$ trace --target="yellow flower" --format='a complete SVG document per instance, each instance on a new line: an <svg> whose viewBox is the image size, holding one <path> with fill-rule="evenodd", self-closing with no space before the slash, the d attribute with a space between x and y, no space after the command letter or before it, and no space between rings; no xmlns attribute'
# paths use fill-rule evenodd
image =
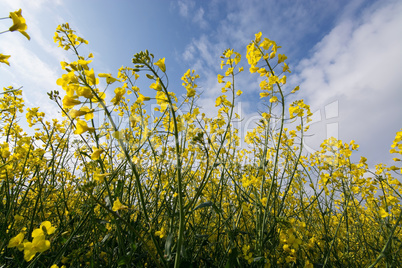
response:
<svg viewBox="0 0 402 268"><path fill-rule="evenodd" d="M233 54L233 50L230 50L230 49L226 51L225 56L227 58L228 58Z"/></svg>
<svg viewBox="0 0 402 268"><path fill-rule="evenodd" d="M107 176L111 175L111 173L105 173L103 174L94 174L93 179L96 181L98 181L102 179Z"/></svg>
<svg viewBox="0 0 402 268"><path fill-rule="evenodd" d="M86 131L93 132L96 130L92 127L88 127L86 122L82 120L79 119L77 120L76 129L74 133L77 134L82 134L86 132Z"/></svg>
<svg viewBox="0 0 402 268"><path fill-rule="evenodd" d="M271 115L267 113L263 112L265 113L262 113L261 115L265 120L269 120L271 117Z"/></svg>
<svg viewBox="0 0 402 268"><path fill-rule="evenodd" d="M258 43L260 42L262 34L262 32L258 32L260 33L255 34L255 42Z"/></svg>
<svg viewBox="0 0 402 268"><path fill-rule="evenodd" d="M69 262L69 258L68 258L64 256L62 256L61 262L64 263L65 263ZM64 265L63 265L62 268L66 266Z"/></svg>
<svg viewBox="0 0 402 268"><path fill-rule="evenodd" d="M62 87L67 91L67 89L69 85L74 85L78 83L78 78L73 71L70 72L66 74L63 74L62 77L56 80L56 84ZM69 96L73 95L74 91L70 94L67 93Z"/></svg>
<svg viewBox="0 0 402 268"><path fill-rule="evenodd" d="M162 87L160 83L160 79L158 77L156 81L156 82L151 84L150 87L151 88L157 91L161 91L162 89Z"/></svg>
<svg viewBox="0 0 402 268"><path fill-rule="evenodd" d="M115 94L115 96L111 101L114 105L118 105L121 100L126 92L126 89L123 87L119 87L114 90Z"/></svg>
<svg viewBox="0 0 402 268"><path fill-rule="evenodd" d="M18 222L19 221L23 220L24 218L24 217L19 215L15 215L14 218L14 220Z"/></svg>
<svg viewBox="0 0 402 268"><path fill-rule="evenodd" d="M93 113L94 109L89 109L89 108L85 106L85 107L80 108L80 110L78 110L72 109L69 113L69 114L74 120L77 117L84 115L86 120L89 120L93 118L93 117ZM87 117L87 115L91 115L88 117L92 117L92 118L87 118Z"/></svg>
<svg viewBox="0 0 402 268"><path fill-rule="evenodd" d="M92 86L93 85L95 85L99 83L98 80L99 79L95 77L95 74L93 69L89 69L91 70L84 70L85 75L87 79L88 84Z"/></svg>
<svg viewBox="0 0 402 268"><path fill-rule="evenodd" d="M259 67L253 66L251 68L250 66L250 70L249 68L250 73L256 73L254 72L258 71Z"/></svg>
<svg viewBox="0 0 402 268"><path fill-rule="evenodd" d="M111 74L107 73L108 74L104 73L99 73L98 76L101 77L105 77L106 79L107 84L111 84L115 82L116 81L118 81L118 79L112 77Z"/></svg>
<svg viewBox="0 0 402 268"><path fill-rule="evenodd" d="M389 213L387 212L386 211L384 208L380 208L379 213L382 218L384 218L389 216Z"/></svg>
<svg viewBox="0 0 402 268"><path fill-rule="evenodd" d="M297 86L290 92L293 93L294 93L298 91L299 90L299 86Z"/></svg>
<svg viewBox="0 0 402 268"><path fill-rule="evenodd" d="M305 263L305 266L303 267L308 268L312 268L315 266L307 260Z"/></svg>
<svg viewBox="0 0 402 268"><path fill-rule="evenodd" d="M117 211L119 210L128 208L128 207L124 205L120 202L119 198L118 197L116 201L114 201L112 209L113 211Z"/></svg>
<svg viewBox="0 0 402 268"><path fill-rule="evenodd" d="M23 242L25 234L23 233L19 233L18 235L10 239L9 243L7 247L10 248L17 247Z"/></svg>
<svg viewBox="0 0 402 268"><path fill-rule="evenodd" d="M287 58L287 56L283 54L278 54L278 64L285 61Z"/></svg>
<svg viewBox="0 0 402 268"><path fill-rule="evenodd" d="M88 70L89 69L88 64L89 64L93 61L92 60L88 60L80 59L77 62L77 64L83 68L84 70Z"/></svg>
<svg viewBox="0 0 402 268"><path fill-rule="evenodd" d="M235 68L231 67L229 68L228 69L225 73L225 76L229 76L229 75L233 74L233 69Z"/></svg>
<svg viewBox="0 0 402 268"><path fill-rule="evenodd" d="M240 54L236 52L233 53L235 53L235 57L234 60L236 65L240 62L241 58L241 54Z"/></svg>
<svg viewBox="0 0 402 268"><path fill-rule="evenodd" d="M139 115L132 114L129 119L132 127L135 127L137 123L141 121L141 117L137 116Z"/></svg>
<svg viewBox="0 0 402 268"><path fill-rule="evenodd" d="M275 96L273 96L269 101L272 103L274 103L278 101L278 98Z"/></svg>
<svg viewBox="0 0 402 268"><path fill-rule="evenodd" d="M49 249L50 249L50 242L49 240L45 240L45 237L43 236L37 236L39 237L35 237L32 242L28 242L24 243L24 258L27 262L33 259L34 256L39 252L43 252Z"/></svg>
<svg viewBox="0 0 402 268"><path fill-rule="evenodd" d="M124 132L122 131L114 131L112 134L112 136L116 139L123 139L124 135Z"/></svg>
<svg viewBox="0 0 402 268"><path fill-rule="evenodd" d="M147 97L139 93L137 94L139 95L136 101L136 103L141 103L141 104L145 101L149 101L150 99L150 97Z"/></svg>
<svg viewBox="0 0 402 268"><path fill-rule="evenodd" d="M93 147L93 152L91 156L91 159L94 160L98 160L100 157L101 153L105 152L104 151L103 149L99 149L95 147Z"/></svg>
<svg viewBox="0 0 402 268"><path fill-rule="evenodd" d="M269 84L271 84L271 85L279 82L279 80L277 76L273 75L269 77Z"/></svg>
<svg viewBox="0 0 402 268"><path fill-rule="evenodd" d="M222 101L222 98L220 97L219 96L216 100L216 104L215 105L216 107L220 105L221 105Z"/></svg>
<svg viewBox="0 0 402 268"><path fill-rule="evenodd" d="M162 238L166 235L166 231L164 227L162 227L160 231L156 231L155 234L155 235L160 237L161 238Z"/></svg>
<svg viewBox="0 0 402 268"><path fill-rule="evenodd" d="M54 233L56 229L56 228L52 226L50 221L45 221L41 223L40 227L45 233L49 235Z"/></svg>
<svg viewBox="0 0 402 268"><path fill-rule="evenodd" d="M223 83L225 82L221 80L225 77L219 74L217 75L218 83Z"/></svg>
<svg viewBox="0 0 402 268"><path fill-rule="evenodd" d="M39 252L43 252L49 249L50 249L50 241L45 239L45 234L43 231L44 228L46 230L46 226L45 228L42 227L47 225L47 226L51 228L51 226L50 222L46 222L42 223L41 228L36 229L32 232L32 236L33 238L32 242L25 242L24 245L24 258L27 262L33 259L34 256Z"/></svg>
<svg viewBox="0 0 402 268"><path fill-rule="evenodd" d="M106 98L106 94L103 92L99 92L96 94L98 94L97 98L95 95L91 100L91 101L97 103L101 100L102 101ZM98 98L99 96L99 100Z"/></svg>
<svg viewBox="0 0 402 268"><path fill-rule="evenodd" d="M9 57L10 59L10 55L6 55L0 54L0 62L3 63L4 63L10 66L9 62L8 61Z"/></svg>
<svg viewBox="0 0 402 268"><path fill-rule="evenodd" d="M190 87L185 89L187 89L187 97L190 98L195 96L196 94L196 90L193 88Z"/></svg>
<svg viewBox="0 0 402 268"><path fill-rule="evenodd" d="M86 87L86 86L84 87L76 87L75 89L77 93L78 96L80 96L84 97L88 99L92 99L93 97L92 91L90 87Z"/></svg>
<svg viewBox="0 0 402 268"><path fill-rule="evenodd" d="M161 58L163 59L159 59L156 63L153 64L157 66L162 70L160 71L164 72L166 71L165 61L165 58Z"/></svg>
<svg viewBox="0 0 402 268"><path fill-rule="evenodd" d="M9 31L13 32L14 31L18 31L22 34L29 40L30 40L30 36L25 32L27 29L26 21L25 20L22 16L22 11L20 8L19 10L14 12L10 12L10 16L9 17L13 20L13 24L9 29Z"/></svg>
<svg viewBox="0 0 402 268"><path fill-rule="evenodd" d="M286 84L286 81L287 77L285 76L283 76L279 81L279 83L284 84L282 85Z"/></svg>
<svg viewBox="0 0 402 268"><path fill-rule="evenodd" d="M161 107L161 111L162 111L166 110L169 104L168 99L164 93L160 91L158 91L155 97L157 102Z"/></svg>
<svg viewBox="0 0 402 268"><path fill-rule="evenodd" d="M289 67L285 62L283 68L283 73L287 72L291 73L290 69L289 71Z"/></svg>
<svg viewBox="0 0 402 268"><path fill-rule="evenodd" d="M78 100L78 96L75 96L71 97L67 95L63 98L63 104L64 108L71 108L75 106L76 105L82 104L80 103L82 102Z"/></svg>

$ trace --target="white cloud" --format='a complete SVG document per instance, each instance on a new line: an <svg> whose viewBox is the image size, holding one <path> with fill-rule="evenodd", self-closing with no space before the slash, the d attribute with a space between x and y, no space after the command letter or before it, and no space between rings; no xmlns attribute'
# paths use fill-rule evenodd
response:
<svg viewBox="0 0 402 268"><path fill-rule="evenodd" d="M10 59L12 59L10 69L14 74L14 78L17 79L21 78L35 84L41 85L45 88L49 88L55 85L55 82L58 78L54 69L41 59L40 59L38 55L34 54L21 43L27 41L22 39L17 36L10 36L1 42L3 49L8 53L12 55Z"/></svg>
<svg viewBox="0 0 402 268"><path fill-rule="evenodd" d="M13 0L4 0L3 2L13 9L18 9L22 7L26 8L33 11L37 11L49 5L59 5L61 4L61 0L39 0L31 1ZM13 10L12 10L10 11L15 11Z"/></svg>
<svg viewBox="0 0 402 268"><path fill-rule="evenodd" d="M195 2L191 0L179 0L177 4L178 4L179 11L180 15L187 18L189 15L190 11L194 8L195 4Z"/></svg>
<svg viewBox="0 0 402 268"><path fill-rule="evenodd" d="M26 47L23 43L28 41L14 34L0 41L1 46L7 53L11 54L10 63L11 66L3 69L2 72L7 74L7 79L2 79L2 86L7 86L12 85L16 88L23 87L23 96L27 107L40 107L43 112L50 118L56 118L60 119L61 117L57 115L58 108L56 108L56 104L51 103L46 93L57 88L56 81L59 76L55 70L36 54L31 53L30 49Z"/></svg>
<svg viewBox="0 0 402 268"><path fill-rule="evenodd" d="M313 109L322 109L328 104L335 100L339 100L339 132L340 138L348 142L353 139L361 146L361 154L372 156L371 163L389 160L391 157L388 152L396 131L401 127L400 122L402 111L400 103L402 99L402 78L399 73L402 68L402 32L400 31L402 23L402 3L394 1L388 1L368 7L359 19L345 16L334 29L315 46L312 56L301 61L297 68L299 72L298 78L300 79L303 97L307 98L309 103ZM309 141L314 143L313 138Z"/></svg>
<svg viewBox="0 0 402 268"><path fill-rule="evenodd" d="M202 7L195 11L195 15L193 17L193 22L197 24L202 28L206 28L207 27L207 23L205 19L204 18L204 14L205 12L203 8Z"/></svg>
<svg viewBox="0 0 402 268"><path fill-rule="evenodd" d="M189 44L185 49L185 50L182 55L183 59L186 61L192 61L194 59L195 49L194 45L193 44Z"/></svg>
<svg viewBox="0 0 402 268"><path fill-rule="evenodd" d="M397 1L367 2L358 0L354 1L323 3L314 4L274 5L272 1L260 2L226 2L227 14L220 18L216 29L193 40L184 53L184 59L188 61L197 72L202 73L204 96L200 103L209 111L213 110L215 99L221 89L216 84L216 75L219 71L219 55L229 45L234 49L244 47L257 31L261 31L284 47L284 51L290 59L291 68L293 72L289 80L289 86L301 83L301 92L297 97L307 99L306 103L311 104L312 110L321 112L322 121L311 126L315 135L307 141L313 149L319 149L319 145L326 136L325 131L337 125L339 132L339 138L349 141L353 139L360 145L359 154L368 157L371 164L392 158L388 152L396 131L400 128L402 109L400 102L402 98L402 79L399 73L402 68L402 33L399 28L402 23L402 4ZM254 78L243 76L238 81L238 87L246 94L242 96L244 114L253 112L248 107L256 109L258 102L254 96L247 100L247 93L255 93L258 88ZM339 117L329 118L325 113L325 106L338 100ZM297 65L291 57L303 55L304 59ZM313 40L319 41L310 52ZM247 61L243 50L243 60ZM218 12L215 18L223 14Z"/></svg>
<svg viewBox="0 0 402 268"><path fill-rule="evenodd" d="M7 13L21 8L23 15L27 22L28 28L27 32L31 37L30 42L18 32L6 33L0 40L0 45L3 53L11 55L10 62L11 66L6 68L2 69L2 74L6 74L2 80L2 86L12 85L17 88L23 86L23 96L25 101L26 107L40 107L42 111L46 114L48 119L53 118L61 119L56 104L51 102L46 93L52 90L59 89L55 82L61 75L61 70L59 62L66 59L65 53L53 43L52 36L44 33L45 24L43 14L47 14L46 18L47 22L58 15L51 11L55 6L61 5L61 1L54 1L43 0L39 1L4 1L0 6L3 10L7 10ZM10 27L10 22L4 20L4 27Z"/></svg>
<svg viewBox="0 0 402 268"><path fill-rule="evenodd" d="M179 9L179 14L183 17L189 19L194 23L198 25L199 27L203 29L207 28L208 24L204 17L205 12L204 8L201 7L197 8L196 6L196 2L192 0L179 0L177 3L178 11Z"/></svg>

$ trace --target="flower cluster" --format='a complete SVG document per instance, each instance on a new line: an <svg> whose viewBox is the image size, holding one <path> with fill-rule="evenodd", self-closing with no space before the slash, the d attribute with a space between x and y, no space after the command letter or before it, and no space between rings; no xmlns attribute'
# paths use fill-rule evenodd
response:
<svg viewBox="0 0 402 268"><path fill-rule="evenodd" d="M26 228L22 229L24 230L16 236L10 239L8 246L10 248L16 247L19 251L24 251L24 259L28 262L34 258L37 253L41 253L45 251L50 249L51 245L50 241L46 240L46 236L54 233L57 228L53 227L49 221L46 221L41 224L39 228L33 230L31 235L33 239L30 243L30 241L24 239L25 233Z"/></svg>
<svg viewBox="0 0 402 268"><path fill-rule="evenodd" d="M85 57L80 54L80 45L89 43L66 24L57 27L55 38L60 47L75 54L75 61L60 63L65 72L56 82L63 92L51 91L48 96L61 108L63 121L51 120L38 108L29 107L25 112L21 89L5 88L0 97L0 226L5 242L0 244L0 266L13 267L115 267L119 266L152 267L294 267L362 267L378 265L396 267L402 260L400 252L402 237L401 177L402 131L398 131L390 149L395 165L390 166L380 163L370 169L365 158L355 161L352 154L360 147L353 141L345 142L331 138L322 142L320 151L307 155L303 149L303 139L307 133L311 110L303 100L288 101L289 94L296 98L299 88L287 84L287 75L291 74L286 55L280 53L280 46L258 32L247 47L246 56L250 75L258 81L259 96L264 104L254 128L245 134L244 145L235 123L242 119L235 111L236 101L253 92L238 88L238 79L247 68L243 66L241 54L229 48L221 55L221 72L216 76L220 89L214 103L218 110L216 116L208 117L199 106L198 76L194 70L185 71L181 79L186 93L180 96L169 90L168 70L165 58L156 58L148 51L139 52L132 58L133 66L118 68L117 74L94 71L92 53ZM13 13L14 31L25 32L26 26L20 11ZM24 117L34 133L29 136L18 123ZM0 62L8 64L8 56L0 54ZM145 101L149 101L154 109L149 111ZM285 125L291 120L295 127Z"/></svg>

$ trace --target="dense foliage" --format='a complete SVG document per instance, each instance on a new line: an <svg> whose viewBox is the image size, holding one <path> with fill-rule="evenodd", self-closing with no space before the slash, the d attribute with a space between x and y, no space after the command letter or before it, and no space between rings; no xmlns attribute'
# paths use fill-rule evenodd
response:
<svg viewBox="0 0 402 268"><path fill-rule="evenodd" d="M82 56L78 47L89 43L71 29L67 23L57 28L54 40L62 48L76 55L76 62L60 62L65 73L56 82L64 92L52 91L48 96L59 105L65 119L48 121L38 107L25 110L27 123L34 128L34 135L27 135L18 124L25 109L21 89L5 88L0 99L0 231L0 266L11 267L300 267L351 267L380 266L395 267L402 262L401 197L401 160L395 157L395 166L377 165L375 171L370 171L363 156L356 164L351 162L351 154L359 145L331 139L322 142L321 151L308 155L303 152L303 138L311 112L303 100L287 103L288 96L299 89L286 86L286 76L290 74L285 55L278 53L279 45L258 33L247 47L248 71L254 74L260 85L260 97L267 100L259 122L253 130L248 132L243 145L233 122L242 118L234 112L236 98L243 93L236 88L236 75L245 70L239 65L242 56L231 49L224 50L218 82L222 84L222 93L216 100L217 116L209 119L197 105L199 94L196 82L198 75L190 69L181 78L187 94L180 98L168 88L167 68L164 58L158 60L147 51L133 55L133 66L120 68L116 77L105 73L98 73L90 67L94 55ZM14 23L9 31L19 31L29 39L25 22L20 11L9 13ZM402 155L402 131L397 133L390 153ZM145 97L136 82L143 78L156 93ZM155 111L146 111L145 101L155 101ZM0 62L8 64L9 56L0 54ZM294 129L285 127L290 120L296 124ZM99 79L108 86L101 89Z"/></svg>

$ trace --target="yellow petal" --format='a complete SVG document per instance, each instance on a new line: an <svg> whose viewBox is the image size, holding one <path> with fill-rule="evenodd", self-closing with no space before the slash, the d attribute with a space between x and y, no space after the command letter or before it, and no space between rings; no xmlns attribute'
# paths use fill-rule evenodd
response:
<svg viewBox="0 0 402 268"><path fill-rule="evenodd" d="M25 233L19 233L18 235L10 239L9 243L7 247L9 248L16 247L21 244L23 240L25 235L23 234Z"/></svg>
<svg viewBox="0 0 402 268"><path fill-rule="evenodd" d="M93 177L95 181L97 181L104 178L105 177L109 175L111 175L111 173L106 173L102 174L94 174Z"/></svg>
<svg viewBox="0 0 402 268"><path fill-rule="evenodd" d="M87 125L86 121L80 120L78 118L76 125L76 129L74 133L77 134L82 134L87 131L90 131L90 129L92 130L93 128L89 128Z"/></svg>
<svg viewBox="0 0 402 268"><path fill-rule="evenodd" d="M161 91L162 90L162 86L160 84L159 77L154 84L153 82L150 86L150 88L151 88L157 91Z"/></svg>
<svg viewBox="0 0 402 268"><path fill-rule="evenodd" d="M63 104L64 108L71 108L75 106L76 105L82 104L80 103L82 102L78 100L78 96L75 96L71 97L67 95L63 98Z"/></svg>
<svg viewBox="0 0 402 268"><path fill-rule="evenodd" d="M91 159L93 160L97 160L101 157L99 156L105 151L102 149L94 148L93 152L91 156Z"/></svg>
<svg viewBox="0 0 402 268"><path fill-rule="evenodd" d="M255 34L255 42L258 43L260 42L262 34L260 31L259 33Z"/></svg>
<svg viewBox="0 0 402 268"><path fill-rule="evenodd" d="M4 63L10 66L9 62L8 61L9 57L10 59L10 55L6 55L0 54L0 62L3 63Z"/></svg>
<svg viewBox="0 0 402 268"><path fill-rule="evenodd" d="M50 221L45 221L43 222L42 222L41 226L40 226L43 231L47 234L49 235L54 233L56 229L55 227L52 227L52 225Z"/></svg>
<svg viewBox="0 0 402 268"><path fill-rule="evenodd" d="M38 229L33 230L32 235L33 238L37 237L42 236L44 235L43 230L40 228L36 228Z"/></svg>
<svg viewBox="0 0 402 268"><path fill-rule="evenodd" d="M25 36L28 40L30 40L30 36L24 31L20 31L21 34Z"/></svg>
<svg viewBox="0 0 402 268"><path fill-rule="evenodd" d="M119 198L118 197L116 201L114 201L112 209L113 211L117 211L122 209L126 209L128 207L124 205L120 202Z"/></svg>
<svg viewBox="0 0 402 268"><path fill-rule="evenodd" d="M163 59L159 59L156 63L153 64L157 66L162 70L160 71L164 72L166 71L165 62L165 58L161 58Z"/></svg>
<svg viewBox="0 0 402 268"><path fill-rule="evenodd" d="M390 215L388 214L390 213L386 212L387 211L383 208L380 208L379 213L382 218L384 218Z"/></svg>
<svg viewBox="0 0 402 268"><path fill-rule="evenodd" d="M33 259L36 253L37 252L33 249L32 244L31 242L26 242L28 243L24 243L24 257L25 261L29 262L29 261Z"/></svg>
<svg viewBox="0 0 402 268"><path fill-rule="evenodd" d="M115 131L112 133L112 137L114 137L116 139L122 139L124 135L122 131Z"/></svg>
<svg viewBox="0 0 402 268"><path fill-rule="evenodd" d="M36 243L35 247L38 252L43 252L49 249L50 249L50 241L48 240L41 240Z"/></svg>
<svg viewBox="0 0 402 268"><path fill-rule="evenodd" d="M269 101L272 103L274 103L278 101L278 98L275 96L273 96Z"/></svg>

